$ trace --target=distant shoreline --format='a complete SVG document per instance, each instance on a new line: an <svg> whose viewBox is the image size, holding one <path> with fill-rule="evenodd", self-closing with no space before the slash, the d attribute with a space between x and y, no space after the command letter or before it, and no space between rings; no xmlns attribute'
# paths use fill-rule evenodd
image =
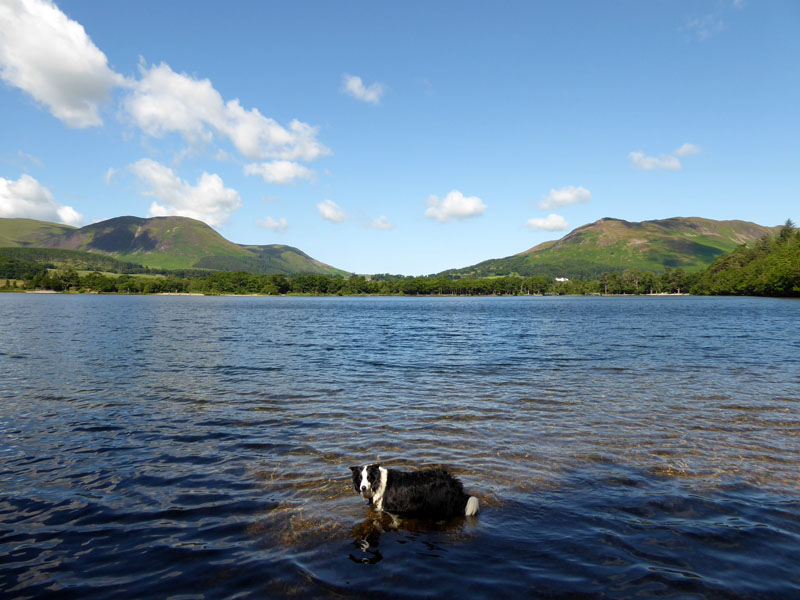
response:
<svg viewBox="0 0 800 600"><path fill-rule="evenodd" d="M416 294L320 294L239 294L231 293L207 294L196 292L173 292L139 293L101 292L92 291L82 292L46 290L0 290L0 292L45 295L91 295L114 296L168 296L191 297L223 297L306 298L311 297L320 298L353 297L375 298L379 297L392 298L468 298L533 297L667 297L691 296L691 293L667 293L627 294Z"/></svg>

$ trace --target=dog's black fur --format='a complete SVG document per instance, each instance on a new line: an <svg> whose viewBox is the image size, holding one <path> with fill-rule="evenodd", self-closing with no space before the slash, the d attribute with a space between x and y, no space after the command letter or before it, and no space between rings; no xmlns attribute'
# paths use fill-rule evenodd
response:
<svg viewBox="0 0 800 600"><path fill-rule="evenodd" d="M477 498L472 498L464 492L462 483L443 469L428 469L407 472L391 469L385 469L377 463L360 467L351 467L354 489L371 503L377 509L408 518L438 519L477 514L479 505ZM385 472L385 484L382 480L382 471ZM363 474L366 469L366 481L363 481Z"/></svg>

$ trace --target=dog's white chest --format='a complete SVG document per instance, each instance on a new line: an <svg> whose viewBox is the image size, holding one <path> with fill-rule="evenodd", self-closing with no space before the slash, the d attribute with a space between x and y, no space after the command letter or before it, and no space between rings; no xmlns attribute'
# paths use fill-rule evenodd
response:
<svg viewBox="0 0 800 600"><path fill-rule="evenodd" d="M387 469L381 467L379 468L380 474L380 483L377 490L372 497L373 505L376 510L383 511L383 502L387 484L388 473Z"/></svg>

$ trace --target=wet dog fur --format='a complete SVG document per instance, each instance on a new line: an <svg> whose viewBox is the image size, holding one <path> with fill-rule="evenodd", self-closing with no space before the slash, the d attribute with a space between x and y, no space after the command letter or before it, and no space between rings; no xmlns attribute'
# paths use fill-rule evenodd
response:
<svg viewBox="0 0 800 600"><path fill-rule="evenodd" d="M416 471L402 471L386 468L376 463L355 467L350 467L354 489L377 510L409 518L432 519L442 519L460 516L473 516L479 512L479 499L465 493L461 482L443 469L424 469Z"/></svg>

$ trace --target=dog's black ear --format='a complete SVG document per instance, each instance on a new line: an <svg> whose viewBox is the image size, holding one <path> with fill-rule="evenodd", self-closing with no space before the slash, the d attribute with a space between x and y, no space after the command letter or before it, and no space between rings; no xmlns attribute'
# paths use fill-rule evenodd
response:
<svg viewBox="0 0 800 600"><path fill-rule="evenodd" d="M361 470L360 469L359 467L352 467L352 466L348 468L354 473L356 473Z"/></svg>

